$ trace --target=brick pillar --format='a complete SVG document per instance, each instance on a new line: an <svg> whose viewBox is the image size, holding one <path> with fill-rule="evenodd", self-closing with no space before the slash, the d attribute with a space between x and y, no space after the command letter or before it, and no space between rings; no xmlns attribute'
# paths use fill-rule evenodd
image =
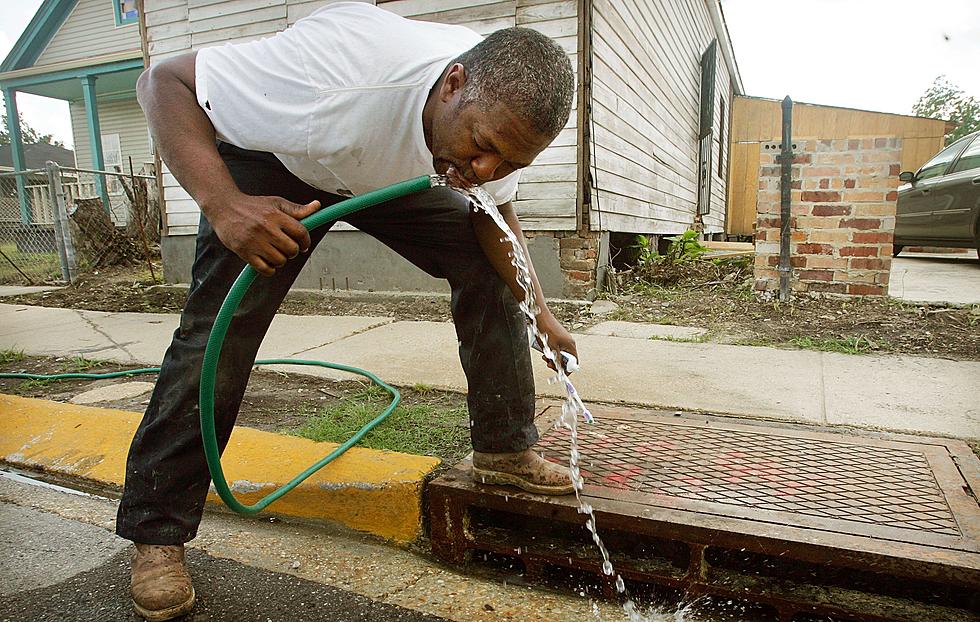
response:
<svg viewBox="0 0 980 622"><path fill-rule="evenodd" d="M570 232L559 232L555 234L559 241L559 259L560 267L564 277L563 294L565 298L579 299L588 298L594 295L596 291L596 280L599 243L599 234L595 232L582 233Z"/></svg>
<svg viewBox="0 0 980 622"><path fill-rule="evenodd" d="M797 141L798 149L794 158L792 182L791 263L793 270L791 283L794 291L848 295L887 295L890 268L901 157L901 139L890 137ZM779 183L780 168L775 158L777 152L772 150L761 153L756 231L755 290L762 292L778 291L778 271L780 228Z"/></svg>

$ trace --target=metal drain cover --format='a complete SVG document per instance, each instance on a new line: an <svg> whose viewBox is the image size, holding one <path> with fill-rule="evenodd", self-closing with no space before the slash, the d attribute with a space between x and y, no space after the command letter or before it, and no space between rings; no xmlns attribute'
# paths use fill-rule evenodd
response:
<svg viewBox="0 0 980 622"><path fill-rule="evenodd" d="M731 419L691 415L680 417L647 411L595 408L596 425L577 425L586 499L597 509L600 536L604 528L690 546L685 568L657 573L634 568L633 579L728 595L734 591L719 585L718 577L747 570L732 565L733 555L799 561L818 585L822 569L840 568L927 583L933 585L957 585L969 590L980 584L980 511L975 494L980 488L980 463L963 441L899 435L845 435L789 425L733 423ZM574 497L544 497L472 482L466 461L430 485L433 548L439 555L460 562L470 550L506 551L499 540L507 524L491 525L495 542L483 541L471 515L480 509L582 524ZM549 460L566 463L569 455L570 431L552 426L559 409L555 405L544 409L538 421L543 435L537 447ZM524 559L530 567L544 562L587 568L590 560L538 551L540 559ZM770 585L766 599L790 603L794 598L773 598ZM626 576L630 576L629 555L623 554ZM727 568L712 574L712 560ZM535 556L526 545L517 557ZM836 606L817 610L834 613L846 610ZM931 597L930 607L944 600ZM863 592L876 592L872 582Z"/></svg>

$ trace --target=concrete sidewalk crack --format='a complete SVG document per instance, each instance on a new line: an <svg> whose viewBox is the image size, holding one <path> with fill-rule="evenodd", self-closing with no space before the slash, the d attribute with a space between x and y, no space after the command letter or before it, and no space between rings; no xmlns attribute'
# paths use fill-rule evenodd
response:
<svg viewBox="0 0 980 622"><path fill-rule="evenodd" d="M76 314L92 328L95 332L104 337L112 344L114 348L118 349L126 353L129 359L126 363L134 364L138 362L137 358L123 345L113 339L112 336L102 329L87 316L84 310L73 310Z"/></svg>
<svg viewBox="0 0 980 622"><path fill-rule="evenodd" d="M360 329L355 329L353 332L301 350L290 354L287 356L298 356L303 353L312 351L365 333L380 327L394 323L394 318L385 318L384 320L367 326Z"/></svg>
<svg viewBox="0 0 980 622"><path fill-rule="evenodd" d="M396 597L416 587L421 582L423 578L432 574L430 571L423 571L411 579L407 582L384 593L378 596L379 599L386 603L399 605L400 603L395 600Z"/></svg>

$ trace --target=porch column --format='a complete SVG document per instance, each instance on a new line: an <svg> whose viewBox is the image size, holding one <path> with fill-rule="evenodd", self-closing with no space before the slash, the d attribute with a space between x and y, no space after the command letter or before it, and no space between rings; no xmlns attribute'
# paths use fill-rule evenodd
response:
<svg viewBox="0 0 980 622"><path fill-rule="evenodd" d="M105 166L101 140L101 130L99 120L96 90L95 89L96 75L84 75L81 79L90 145L92 155L93 169L103 171ZM103 202L104 207L108 212L110 205L106 185L105 175L95 175L96 188Z"/></svg>
<svg viewBox="0 0 980 622"><path fill-rule="evenodd" d="M19 121L19 115L15 98L16 92L12 89L4 88L3 93L7 114L7 126L11 149L13 166L15 171L25 171L26 167ZM28 224L33 220L26 190L25 176L16 174L15 178L22 222L24 224Z"/></svg>

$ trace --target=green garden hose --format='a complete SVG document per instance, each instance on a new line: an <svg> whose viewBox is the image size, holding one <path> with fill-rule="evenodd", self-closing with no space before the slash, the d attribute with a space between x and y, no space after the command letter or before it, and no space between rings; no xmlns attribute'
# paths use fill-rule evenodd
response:
<svg viewBox="0 0 980 622"><path fill-rule="evenodd" d="M199 407L203 443L208 467L217 493L227 506L239 513L247 515L256 514L294 488L318 470L338 457L359 441L394 410L400 401L399 392L368 371L340 364L309 360L277 359L256 360L255 365L280 364L295 364L320 366L365 376L391 394L393 400L380 415L361 428L356 434L325 457L302 472L287 483L252 505L244 505L237 500L227 484L221 465L214 418L214 391L216 372L222 346L234 314L258 273L250 266L246 266L234 282L217 315L206 346L200 381ZM349 199L320 210L300 222L309 231L363 209L441 184L436 176L420 176ZM73 378L109 378L157 372L160 368L145 368L104 374L72 373L48 375L3 373L0 378L21 378L51 380Z"/></svg>

